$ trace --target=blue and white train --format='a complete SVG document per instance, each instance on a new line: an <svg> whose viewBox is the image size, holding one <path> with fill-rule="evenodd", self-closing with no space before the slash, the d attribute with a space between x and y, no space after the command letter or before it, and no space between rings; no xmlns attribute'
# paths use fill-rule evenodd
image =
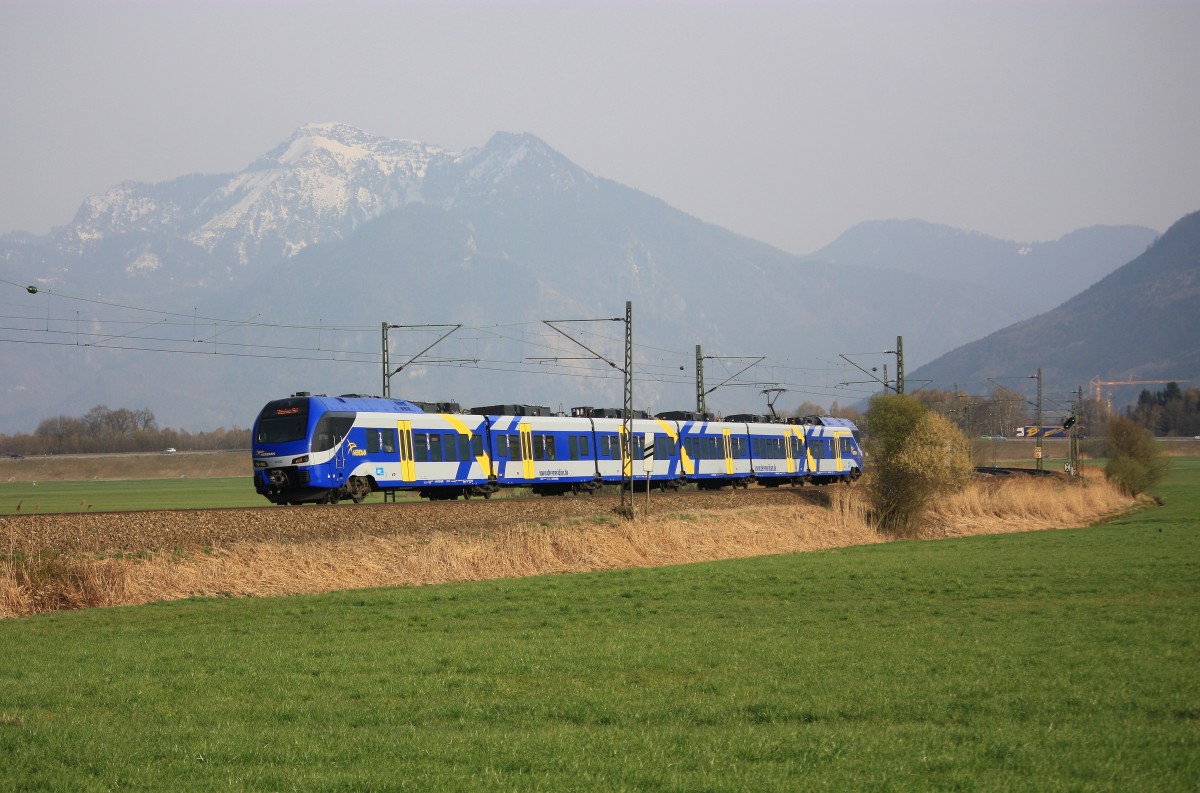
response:
<svg viewBox="0 0 1200 793"><path fill-rule="evenodd" d="M417 404L403 400L354 395L328 396L302 393L267 403L254 422L252 451L256 491L275 504L360 502L372 492L414 491L429 499L488 496L505 487L524 487L543 495L591 492L606 484L621 484L628 475L659 489L676 489L690 483L702 488L819 484L856 479L864 469L855 425L842 419L818 417L799 424L776 423L749 416L716 421L697 414L679 413L633 418L629 458L621 458L623 423L615 410L574 409L571 416L549 415L548 409L532 406L502 405L462 412L426 412Z"/></svg>

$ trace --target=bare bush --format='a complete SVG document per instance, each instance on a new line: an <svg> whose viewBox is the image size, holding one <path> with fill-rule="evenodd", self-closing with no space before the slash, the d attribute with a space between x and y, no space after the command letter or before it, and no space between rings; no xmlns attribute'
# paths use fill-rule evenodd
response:
<svg viewBox="0 0 1200 793"><path fill-rule="evenodd" d="M1107 430L1109 460L1105 469L1105 475L1131 497L1145 492L1160 482L1169 471L1170 463L1162 454L1155 440L1148 430L1127 417L1114 417L1109 422Z"/></svg>
<svg viewBox="0 0 1200 793"><path fill-rule="evenodd" d="M868 415L868 423L871 429L871 475L868 482L876 522L881 529L901 535L913 534L917 529L931 500L939 494L951 493L963 487L972 477L969 440L945 417L928 411L914 398L903 395L874 397Z"/></svg>

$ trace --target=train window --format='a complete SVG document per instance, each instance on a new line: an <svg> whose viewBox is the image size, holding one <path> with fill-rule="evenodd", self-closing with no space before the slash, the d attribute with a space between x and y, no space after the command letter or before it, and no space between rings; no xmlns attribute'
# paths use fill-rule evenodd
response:
<svg viewBox="0 0 1200 793"><path fill-rule="evenodd" d="M599 454L602 458L609 459L616 458L619 454L619 449L615 443L616 437L610 434L599 435Z"/></svg>
<svg viewBox="0 0 1200 793"><path fill-rule="evenodd" d="M671 439L667 436L663 435L657 435L655 439L655 457L658 459L668 459L673 456Z"/></svg>
<svg viewBox="0 0 1200 793"><path fill-rule="evenodd" d="M555 445L555 436L547 434L534 435L534 460L558 460Z"/></svg>
<svg viewBox="0 0 1200 793"><path fill-rule="evenodd" d="M382 451L386 453L395 453L395 429L378 429L370 428L366 430L367 442L367 451L370 453L378 453Z"/></svg>
<svg viewBox="0 0 1200 793"><path fill-rule="evenodd" d="M428 441L428 435L424 433L413 433L413 439L414 461L419 462L425 462L429 461Z"/></svg>
<svg viewBox="0 0 1200 793"><path fill-rule="evenodd" d="M510 438L509 447L512 460L517 461L522 460L522 447L519 435L512 435Z"/></svg>
<svg viewBox="0 0 1200 793"><path fill-rule="evenodd" d="M430 433L428 436L429 446L429 460L432 462L440 462L444 460L442 445L442 438L441 434Z"/></svg>
<svg viewBox="0 0 1200 793"><path fill-rule="evenodd" d="M579 460L579 436L573 435L568 435L568 454L570 460Z"/></svg>
<svg viewBox="0 0 1200 793"><path fill-rule="evenodd" d="M583 459L591 459L589 436L585 435L579 436L580 444L580 454Z"/></svg>
<svg viewBox="0 0 1200 793"><path fill-rule="evenodd" d="M355 414L326 413L318 422L314 429L311 447L311 451L318 452L332 449L340 443L345 437L354 423Z"/></svg>
<svg viewBox="0 0 1200 793"><path fill-rule="evenodd" d="M718 451L717 437L706 437L706 445L707 459L715 460L718 459L723 459L724 455Z"/></svg>
<svg viewBox="0 0 1200 793"><path fill-rule="evenodd" d="M483 445L483 439L481 435L473 435L471 438L471 442L472 456L478 458L484 454Z"/></svg>
<svg viewBox="0 0 1200 793"><path fill-rule="evenodd" d="M472 458L471 451L471 439L468 435L458 434L458 460L467 461Z"/></svg>
<svg viewBox="0 0 1200 793"><path fill-rule="evenodd" d="M645 442L644 435L640 433L635 433L632 439L631 457L634 459L642 459L644 456L644 450Z"/></svg>

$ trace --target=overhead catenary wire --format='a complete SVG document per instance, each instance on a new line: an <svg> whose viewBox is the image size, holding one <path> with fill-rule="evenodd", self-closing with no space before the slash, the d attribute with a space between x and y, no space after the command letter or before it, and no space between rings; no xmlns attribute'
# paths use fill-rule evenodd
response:
<svg viewBox="0 0 1200 793"><path fill-rule="evenodd" d="M66 347L75 346L118 351L378 365L382 356L367 339L378 330L376 325L332 322L277 322L261 318L261 313L249 319L232 319L162 307L152 308L112 300L84 297L53 289L38 287L34 289L7 279L1 281L47 301L47 312L28 312L28 302L0 301L5 310L0 316L0 344L21 344ZM514 359L472 353L442 360L411 360L409 367L449 367L615 381L621 378L597 368L594 361L564 362L559 341L551 334L529 333L530 328L545 327L544 320L460 326L469 337L454 339L458 343L509 342L547 353ZM693 376L679 373L682 365L667 370L654 361L655 355L668 355L679 361L688 361L689 353L651 344L636 344L632 367L642 381L674 385L690 385ZM845 392L820 383L800 382L795 373L829 375L831 368L794 366L771 360L770 365L788 374L779 380L779 386L806 396L856 398ZM255 334L314 331L316 345L278 342L267 338L238 342L217 339L237 330ZM573 331L603 344L617 344L622 341L614 335L580 328ZM79 310L65 313L70 302L95 307L86 317ZM727 381L730 386L762 386L758 381L738 381L738 372ZM337 342L338 336L354 338Z"/></svg>

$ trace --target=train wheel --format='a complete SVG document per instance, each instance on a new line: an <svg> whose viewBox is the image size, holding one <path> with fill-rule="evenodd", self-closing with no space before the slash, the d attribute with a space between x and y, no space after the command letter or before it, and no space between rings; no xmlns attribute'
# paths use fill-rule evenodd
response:
<svg viewBox="0 0 1200 793"><path fill-rule="evenodd" d="M366 479L361 477L352 477L349 481L347 487L347 495L357 504L362 503L371 491L370 485Z"/></svg>

